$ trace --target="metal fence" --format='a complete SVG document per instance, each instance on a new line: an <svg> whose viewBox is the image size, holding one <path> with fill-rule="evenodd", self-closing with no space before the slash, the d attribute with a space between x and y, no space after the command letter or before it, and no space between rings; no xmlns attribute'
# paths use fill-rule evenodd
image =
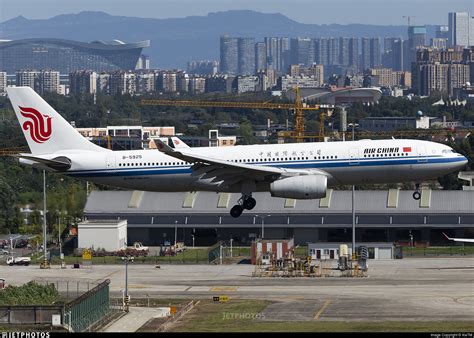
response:
<svg viewBox="0 0 474 338"><path fill-rule="evenodd" d="M2 324L9 325L52 325L52 315L60 315L62 318L64 311L64 305L36 306L22 306L16 305L14 306L0 306L0 327Z"/></svg>
<svg viewBox="0 0 474 338"><path fill-rule="evenodd" d="M110 310L109 288L110 280L106 280L72 301L66 304L64 316L64 323L72 332L81 332L86 331L102 318L108 314Z"/></svg>

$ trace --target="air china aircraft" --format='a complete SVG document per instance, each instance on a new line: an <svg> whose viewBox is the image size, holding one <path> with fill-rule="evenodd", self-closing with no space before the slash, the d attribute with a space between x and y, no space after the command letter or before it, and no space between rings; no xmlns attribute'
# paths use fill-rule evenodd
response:
<svg viewBox="0 0 474 338"><path fill-rule="evenodd" d="M113 151L95 145L82 136L39 96L29 87L7 88L8 94L32 154L17 154L20 163L101 184L136 190L170 192L195 191L208 191L241 193L241 198L229 213L234 217L239 217L245 209L252 210L257 202L252 196L253 192L267 191L274 197L300 199L319 199L325 197L327 188L339 185L356 185L370 183L422 182L461 169L467 162L466 158L445 145L426 141L404 139L396 140L361 140L357 141L254 145L222 147L189 148L174 138L171 146L157 140L158 150ZM413 195L416 200L421 196L417 188Z"/></svg>

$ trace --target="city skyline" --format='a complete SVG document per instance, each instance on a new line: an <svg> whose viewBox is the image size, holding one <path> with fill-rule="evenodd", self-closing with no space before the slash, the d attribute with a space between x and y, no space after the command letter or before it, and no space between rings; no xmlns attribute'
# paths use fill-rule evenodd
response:
<svg viewBox="0 0 474 338"><path fill-rule="evenodd" d="M41 8L37 6L37 0L3 0L0 6L0 23L21 15L31 19L47 19L58 15L77 13L83 11L103 11L112 15L148 18L182 18L192 16L204 16L210 13L231 10L252 10L267 13L280 13L297 22L309 24L355 24L359 23L379 25L400 25L407 24L407 15L411 16L411 24L426 25L447 24L446 12L474 12L474 3L469 0L455 0L451 1L437 0L400 0L396 2L368 0L359 0L356 7L351 0L336 0L329 2L305 0L299 0L293 1L290 7L286 1L278 0L262 0L258 1L242 0L223 0L219 1L209 0L182 0L178 1L170 0L136 0L131 7L130 2L125 0L103 0L97 1L87 0L71 3L58 0L43 0ZM370 15L366 14L370 8Z"/></svg>

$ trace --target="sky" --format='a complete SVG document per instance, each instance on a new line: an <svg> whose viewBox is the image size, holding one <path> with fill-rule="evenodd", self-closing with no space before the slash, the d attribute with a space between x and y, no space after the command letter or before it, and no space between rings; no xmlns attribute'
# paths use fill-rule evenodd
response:
<svg viewBox="0 0 474 338"><path fill-rule="evenodd" d="M83 11L101 11L114 15L130 16L150 18L176 18L197 15L205 15L210 12L242 9L246 9L269 13L281 13L296 21L303 23L324 24L338 23L342 24L359 23L389 25L396 25L407 24L407 19L402 16L412 16L411 23L420 25L427 24L447 24L448 12L461 11L468 11L474 13L474 0L0 0L0 23L20 15L30 19L44 19L61 14L77 13Z"/></svg>

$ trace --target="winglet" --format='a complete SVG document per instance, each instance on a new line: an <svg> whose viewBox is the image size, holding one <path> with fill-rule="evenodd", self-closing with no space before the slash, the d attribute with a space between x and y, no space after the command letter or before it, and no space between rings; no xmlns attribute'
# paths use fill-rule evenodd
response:
<svg viewBox="0 0 474 338"><path fill-rule="evenodd" d="M451 238L447 236L444 232L441 233L449 240L451 240Z"/></svg>
<svg viewBox="0 0 474 338"><path fill-rule="evenodd" d="M175 149L182 148L189 148L189 146L177 137L173 136L175 137L170 137L169 140L168 144L173 148Z"/></svg>

